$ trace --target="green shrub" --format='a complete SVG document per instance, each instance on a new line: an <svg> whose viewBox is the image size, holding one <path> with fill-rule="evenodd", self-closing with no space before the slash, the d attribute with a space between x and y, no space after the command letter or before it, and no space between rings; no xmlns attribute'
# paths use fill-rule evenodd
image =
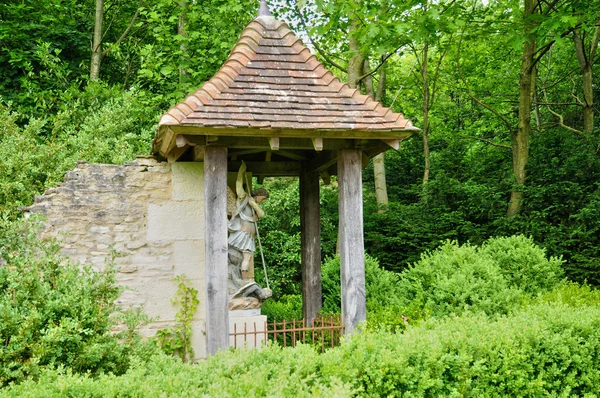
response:
<svg viewBox="0 0 600 398"><path fill-rule="evenodd" d="M272 299L266 300L261 307L261 314L266 315L269 322L287 320L293 320L302 319L303 315L302 308L302 296L298 294L296 295L286 295L276 300Z"/></svg>
<svg viewBox="0 0 600 398"><path fill-rule="evenodd" d="M482 246L480 252L489 255L498 266L510 285L518 288L530 294L535 294L551 289L558 284L564 273L562 269L562 260L555 257L547 258L546 250L536 245L531 238L527 238L521 235L516 236L491 238Z"/></svg>
<svg viewBox="0 0 600 398"><path fill-rule="evenodd" d="M481 253L478 247L469 245L459 245L455 242L447 242L437 250L423 255L420 261L410 267L401 274L400 289L404 306L409 308L412 316L418 318L426 318L430 316L444 316L450 314L460 314L466 311L482 311L488 314L506 313L523 297L523 292L509 285L498 266L489 255Z"/></svg>
<svg viewBox="0 0 600 398"><path fill-rule="evenodd" d="M368 255L365 255L365 281L367 304L367 311L376 311L385 307L396 307L399 303L398 278L397 274L383 269L379 265L378 261ZM322 266L323 307L322 311L326 313L341 313L341 307L340 260L337 255L336 257L326 259Z"/></svg>
<svg viewBox="0 0 600 398"><path fill-rule="evenodd" d="M0 390L0 397L51 397L74 396L101 397L179 396L262 397L330 396L335 397L366 396L374 397L417 396L596 396L600 382L600 307L585 305L569 306L559 302L534 305L493 320L481 313L428 320L419 326L409 326L404 333L366 332L344 340L341 347L318 354L315 349L302 345L294 349L271 346L260 350L242 350L222 352L193 366L163 355L156 355L147 363L136 361L123 376L103 375L95 378L62 370L44 370L38 382L29 380L19 385Z"/></svg>
<svg viewBox="0 0 600 398"><path fill-rule="evenodd" d="M533 306L511 315L492 320L483 314L466 314L460 317L451 317L442 321L433 319L418 327L408 328L404 334L375 333L351 339L339 349L328 352L321 371L324 378L335 376L359 389L364 396L565 396L583 396L587 394L597 394L600 380L600 309L596 307L569 307L559 303Z"/></svg>
<svg viewBox="0 0 600 398"><path fill-rule="evenodd" d="M505 314L527 297L549 290L560 283L562 274L561 268L561 260L554 258L547 259L544 250L535 245L532 240L519 236L504 238L492 238L480 247L467 244L461 245L455 242L447 242L435 251L423 255L420 261L410 267L401 274L399 290L403 307L413 318L426 318L430 316L443 316L451 314L460 314L466 311L482 311L488 314Z"/></svg>
<svg viewBox="0 0 600 398"><path fill-rule="evenodd" d="M96 271L89 267L71 263L58 253L58 244L43 242L38 239L32 223L23 221L13 222L0 218L0 385L21 381L30 376L37 376L41 369L48 366L60 366L78 372L104 372L123 373L128 367L130 354L138 348L139 338L131 330L115 335L109 330L117 323L115 302L121 291L115 284L115 269L109 265L103 271ZM133 328L136 322L128 322Z"/></svg>

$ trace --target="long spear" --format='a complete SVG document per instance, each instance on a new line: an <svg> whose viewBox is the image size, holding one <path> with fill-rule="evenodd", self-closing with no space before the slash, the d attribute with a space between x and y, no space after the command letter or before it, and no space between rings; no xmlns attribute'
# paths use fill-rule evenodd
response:
<svg viewBox="0 0 600 398"><path fill-rule="evenodd" d="M260 238L259 230L258 225L258 216L255 223L255 224L257 240L258 242L261 256L263 267L265 279L267 289L271 290L270 289L267 273L266 263L265 262L264 255ZM249 197L251 197L250 187L247 174L245 174L247 188ZM254 209L252 209L253 211L254 213Z"/></svg>

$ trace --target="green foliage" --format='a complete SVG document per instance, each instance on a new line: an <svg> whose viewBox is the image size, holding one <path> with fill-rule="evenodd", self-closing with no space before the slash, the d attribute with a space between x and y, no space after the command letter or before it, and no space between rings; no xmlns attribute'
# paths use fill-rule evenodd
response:
<svg viewBox="0 0 600 398"><path fill-rule="evenodd" d="M532 240L518 235L507 238L493 238L480 247L467 244L459 245L455 242L447 242L434 252L424 254L420 261L410 267L400 275L399 291L402 296L402 304L406 307L409 314L416 318L437 317L469 311L483 312L489 315L506 314L526 297L550 290L559 284L562 273L560 268L561 260L554 258L547 259L544 250L536 246Z"/></svg>
<svg viewBox="0 0 600 398"><path fill-rule="evenodd" d="M366 255L365 258L365 280L367 303L367 311L374 311L386 307L393 307L399 304L398 297L399 293L398 288L398 275L392 272L382 269L376 259ZM340 313L341 294L340 273L340 260L338 256L327 259L322 265L323 305L322 311L326 313Z"/></svg>
<svg viewBox="0 0 600 398"><path fill-rule="evenodd" d="M119 309L114 303L121 291L115 284L115 268L109 264L101 271L71 263L58 253L59 248L56 243L39 241L33 222L11 222L4 218L0 222L0 312L2 319L0 323L0 386L13 382L20 382L29 377L37 377L42 369L49 367L60 367L76 372L87 372L94 374L105 372L121 374L128 368L131 354L139 349L139 341L134 330L139 326L140 316L127 315L130 329L117 334L111 333L111 327L115 326Z"/></svg>
<svg viewBox="0 0 600 398"><path fill-rule="evenodd" d="M562 303L537 303L513 314L493 320L482 314L465 314L461 316L429 321L419 326L409 326L404 333L366 332L344 340L341 347L318 354L314 348L302 345L294 349L271 346L260 350L238 350L220 353L195 365L189 365L165 356L156 356L148 363L137 362L122 376L102 375L97 378L60 371L50 370L42 372L39 382L29 381L0 391L1 397L72 396L107 397L128 396L218 396L222 397L297 396L326 396L339 397L364 396L595 396L600 382L600 308L588 305L568 306Z"/></svg>
<svg viewBox="0 0 600 398"><path fill-rule="evenodd" d="M286 295L282 297L278 297L277 299L266 300L261 307L261 314L267 316L268 322L287 320L293 320L302 319L303 315L302 310L302 296L298 294L294 295Z"/></svg>
<svg viewBox="0 0 600 398"><path fill-rule="evenodd" d="M180 307L175 316L175 326L166 328L158 331L154 339L159 348L167 354L176 356L180 358L185 362L190 361L194 356L194 352L191 344L192 330L192 322L199 303L198 295L198 291L191 286L188 278L183 275L179 275L174 279L178 284L178 289L175 296L171 300L173 304Z"/></svg>
<svg viewBox="0 0 600 398"><path fill-rule="evenodd" d="M398 395L427 396L498 396L584 395L597 393L599 377L597 364L600 340L598 307L573 308L559 304L531 306L512 315L493 320L482 314L448 318L443 321L431 321L421 326L408 328L404 334L378 333L351 340L340 349L328 352L326 365L322 370L323 376L338 375L343 382L352 383L361 389L361 396L394 396Z"/></svg>
<svg viewBox="0 0 600 398"><path fill-rule="evenodd" d="M69 106L57 113L54 117L46 119L31 119L27 125L22 128L17 122L20 115L9 107L0 103L0 188L0 211L6 211L15 217L17 208L31 204L34 197L63 179L65 172L74 168L77 161L82 160L101 163L122 163L128 160L133 160L137 154L149 153L152 134L153 123L147 112L130 93L124 93L106 86L96 84L90 85L71 100Z"/></svg>
<svg viewBox="0 0 600 398"><path fill-rule="evenodd" d="M563 276L562 263L561 259L554 257L547 258L546 250L534 244L533 239L520 236L490 238L482 247L480 251L483 255L488 255L497 265L510 286L518 288L531 295L550 290L555 287Z"/></svg>

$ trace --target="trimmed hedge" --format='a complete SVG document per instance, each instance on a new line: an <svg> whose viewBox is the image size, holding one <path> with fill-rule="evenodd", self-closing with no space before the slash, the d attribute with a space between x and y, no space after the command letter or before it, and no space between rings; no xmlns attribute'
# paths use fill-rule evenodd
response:
<svg viewBox="0 0 600 398"><path fill-rule="evenodd" d="M0 391L0 397L50 397L75 396L79 397L206 396L232 397L295 396L392 396L596 396L600 391L600 307L586 305L598 298L596 294L589 294L575 306L570 305L573 285L556 296L561 301L549 303L542 301L512 314L491 320L482 313L448 317L443 320L430 320L418 326L411 326L402 334L379 332L356 335L344 342L341 347L319 354L306 345L292 350L273 346L262 350L225 352L195 365L186 365L172 358L157 355L150 363L136 362L123 376L101 375L96 380L86 375L75 375L62 371L44 371L38 383L30 380Z"/></svg>

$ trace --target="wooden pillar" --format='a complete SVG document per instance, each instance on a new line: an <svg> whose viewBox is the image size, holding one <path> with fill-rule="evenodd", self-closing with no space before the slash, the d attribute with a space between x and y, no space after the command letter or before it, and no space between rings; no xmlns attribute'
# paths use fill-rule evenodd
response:
<svg viewBox="0 0 600 398"><path fill-rule="evenodd" d="M320 243L320 193L319 176L318 172L308 171L304 166L300 176L300 206L301 228L302 262L302 285L303 317L309 326L317 315L322 306L321 250Z"/></svg>
<svg viewBox="0 0 600 398"><path fill-rule="evenodd" d="M338 171L339 195L339 211L340 225L339 238L342 306L342 317L346 334L352 334L360 323L366 320L365 268L364 261L363 215L362 190L362 154L360 150L348 149L339 150Z"/></svg>
<svg viewBox="0 0 600 398"><path fill-rule="evenodd" d="M229 331L227 283L228 275L227 253L228 249L227 237L227 148L218 146L207 146L205 150L204 161L205 237L205 260L207 295L206 328L206 346L208 355L214 355L217 351L229 348Z"/></svg>

